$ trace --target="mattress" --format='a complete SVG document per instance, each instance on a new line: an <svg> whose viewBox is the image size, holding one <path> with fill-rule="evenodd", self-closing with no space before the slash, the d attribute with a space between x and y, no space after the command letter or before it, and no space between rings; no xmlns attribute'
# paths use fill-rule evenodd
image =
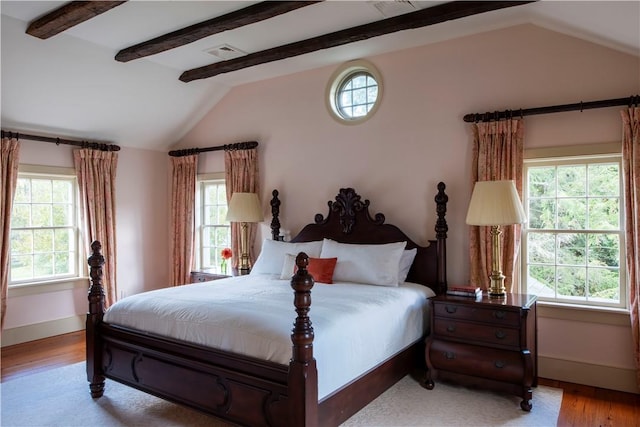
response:
<svg viewBox="0 0 640 427"><path fill-rule="evenodd" d="M205 346L251 356L288 366L292 354L291 332L296 315L293 303L293 291L288 280L269 275L248 275L142 293L122 299L108 309L104 317L105 322ZM349 283L320 284L316 282L311 293L312 302L309 314L314 330L314 354L318 370L318 394L320 400L418 340L428 332L428 298L435 294L428 288L414 283L404 283L395 288Z"/></svg>

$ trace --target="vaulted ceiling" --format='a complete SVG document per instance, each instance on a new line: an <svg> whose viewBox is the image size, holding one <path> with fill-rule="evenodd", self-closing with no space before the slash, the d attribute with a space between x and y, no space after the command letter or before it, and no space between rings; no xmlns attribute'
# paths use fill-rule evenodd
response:
<svg viewBox="0 0 640 427"><path fill-rule="evenodd" d="M1 30L2 128L45 135L114 142L123 146L165 151L177 141L234 86L383 53L524 23L531 23L640 56L640 1L547 1L533 2L333 1L307 2L174 1L80 2L40 1L4 1L0 2Z"/></svg>

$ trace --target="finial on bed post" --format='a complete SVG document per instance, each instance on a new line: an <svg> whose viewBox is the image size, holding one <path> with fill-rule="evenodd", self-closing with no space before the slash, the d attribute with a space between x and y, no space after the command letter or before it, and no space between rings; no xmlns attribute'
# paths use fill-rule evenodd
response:
<svg viewBox="0 0 640 427"><path fill-rule="evenodd" d="M279 193L277 189L272 190L272 198L270 202L272 215L271 228L272 240L280 240L280 229L281 225L279 220L280 206L281 203L278 197Z"/></svg>
<svg viewBox="0 0 640 427"><path fill-rule="evenodd" d="M91 245L92 254L88 259L88 264L90 268L90 273L91 285L88 293L89 307L86 320L86 361L87 379L90 383L90 390L92 398L97 398L102 396L104 390L105 378L102 374L102 347L97 330L99 323L103 320L105 295L102 283L103 271L102 267L105 263L104 257L101 253L102 246L100 242L96 240Z"/></svg>
<svg viewBox="0 0 640 427"><path fill-rule="evenodd" d="M314 280L307 270L309 260L305 253L301 251L296 258L297 271L291 280L291 286L294 291L294 304L298 315L295 321L291 336L293 347L292 357L289 367L288 394L289 406L291 416L290 425L296 427L314 427L318 425L318 391L316 362L313 356L313 345L314 333L311 320L308 316L311 304L311 290L314 284Z"/></svg>
<svg viewBox="0 0 640 427"><path fill-rule="evenodd" d="M438 293L445 293L447 288L446 255L446 243L448 227L445 217L447 208L448 197L444 190L446 187L442 181L437 184L438 192L435 198L436 206L436 210L438 218L435 227L437 243L436 249L438 253L437 279L438 281Z"/></svg>

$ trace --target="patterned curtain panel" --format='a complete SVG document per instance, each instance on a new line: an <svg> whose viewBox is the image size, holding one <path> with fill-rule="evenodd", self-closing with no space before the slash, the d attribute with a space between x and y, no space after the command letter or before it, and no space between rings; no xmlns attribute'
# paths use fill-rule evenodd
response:
<svg viewBox="0 0 640 427"><path fill-rule="evenodd" d="M257 149L249 149L247 150L225 150L225 175L227 198L228 203L231 199L231 195L235 192L241 192L260 193L258 178L258 166ZM241 237L240 224L233 222L231 225L231 248L233 252L232 267L237 269L239 261L240 243ZM255 255L254 243L257 233L257 224L251 222L248 226L247 244L249 245L249 255L250 263L252 266L256 258Z"/></svg>
<svg viewBox="0 0 640 427"><path fill-rule="evenodd" d="M518 118L498 121L477 123L473 125L473 136L472 184L478 181L499 180L514 180L520 197L522 194L522 177L524 148L523 135L523 121ZM470 277L471 283L476 284L482 288L487 290L492 263L492 257L490 227L470 226L470 264L471 270ZM512 292L513 282L513 276L518 256L520 239L520 225L502 226L501 244L503 263L502 270L505 277L505 286L508 292Z"/></svg>
<svg viewBox="0 0 640 427"><path fill-rule="evenodd" d="M116 235L115 212L115 183L118 154L114 152L101 151L89 149L74 150L74 163L79 187L84 239L86 248L90 248L91 243L96 240L100 241L102 245L102 253L107 261L103 269L103 285L105 293L105 309L117 300L116 269Z"/></svg>
<svg viewBox="0 0 640 427"><path fill-rule="evenodd" d="M634 347L634 356L637 370L636 375L637 386L640 390L640 260L640 221L639 217L640 207L640 108L636 107L621 111L623 126L623 138L622 145L624 190L626 225L626 263L628 282L629 305Z"/></svg>
<svg viewBox="0 0 640 427"><path fill-rule="evenodd" d="M8 276L10 253L10 223L13 201L16 187L19 159L19 149L20 145L18 139L2 138L0 149L0 281L2 294L1 298L0 331L4 325L8 290L9 274Z"/></svg>
<svg viewBox="0 0 640 427"><path fill-rule="evenodd" d="M193 261L194 243L196 178L198 154L180 157L171 157L172 168L171 209L171 225L172 229L171 242L171 255L172 259L171 270L171 286L179 286L188 283Z"/></svg>

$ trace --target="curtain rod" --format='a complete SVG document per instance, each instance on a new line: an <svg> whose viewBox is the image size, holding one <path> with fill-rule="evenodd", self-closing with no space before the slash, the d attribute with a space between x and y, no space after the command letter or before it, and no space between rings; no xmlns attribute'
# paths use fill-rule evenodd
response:
<svg viewBox="0 0 640 427"><path fill-rule="evenodd" d="M235 150L239 150L252 149L258 147L258 142L254 141L247 141L245 142L241 142L230 144L226 144L218 146L201 148L192 148L176 150L169 151L169 156L176 157L186 156L201 153L201 152L218 151L224 150L226 151Z"/></svg>
<svg viewBox="0 0 640 427"><path fill-rule="evenodd" d="M1 130L1 138L9 137L8 138L24 139L43 142L54 143L57 145L63 144L77 146L84 148L94 149L102 151L120 151L120 146L113 144L82 141L73 140L55 137L51 137L27 134L19 132L14 132Z"/></svg>
<svg viewBox="0 0 640 427"><path fill-rule="evenodd" d="M508 110L482 113L468 114L462 119L466 122L483 122L504 119L513 117L561 112L576 111L582 111L588 109L604 108L609 107L625 105L631 106L640 104L640 95L634 95L629 97L595 101L584 102L535 108Z"/></svg>

